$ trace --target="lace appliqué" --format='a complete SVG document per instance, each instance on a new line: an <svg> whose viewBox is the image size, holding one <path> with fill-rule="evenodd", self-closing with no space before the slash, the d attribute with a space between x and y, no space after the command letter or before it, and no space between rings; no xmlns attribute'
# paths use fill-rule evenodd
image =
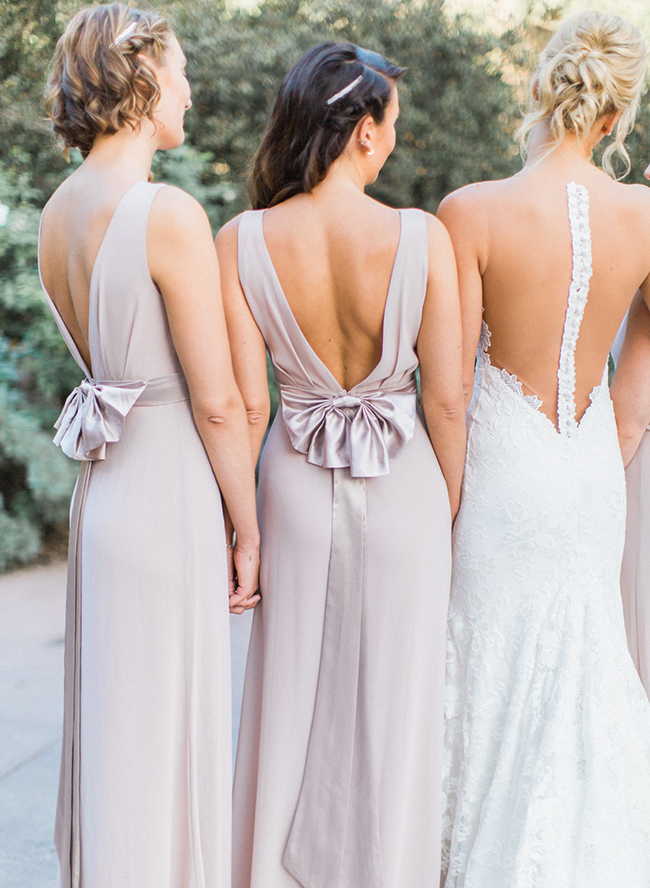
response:
<svg viewBox="0 0 650 888"><path fill-rule="evenodd" d="M620 567L625 535L625 481L613 409L606 381L594 390L577 435L558 434L554 424L507 391L502 374L488 362L489 331L484 326L479 350L476 394L468 411L468 439L461 508L454 526L453 572L449 609L445 716L443 883L446 888L650 888L650 705L627 649L620 588ZM579 196L571 219L581 226L574 274L584 302L590 272L589 236L585 201ZM573 351L583 306L573 336L569 320L563 352ZM572 389L569 384L569 414L574 420Z"/></svg>
<svg viewBox="0 0 650 888"><path fill-rule="evenodd" d="M524 394L521 381L514 375L510 373L505 369L495 367L491 364L488 349L491 342L491 335L488 326L483 320L477 353L477 360L491 367L494 371L498 373L507 387L520 397L535 410L540 410L543 403L537 396Z"/></svg>
<svg viewBox="0 0 650 888"><path fill-rule="evenodd" d="M589 293L589 284L592 274L592 260L591 237L589 218L589 195L585 187L572 182L567 184L568 209L571 233L573 262L571 282L561 348L558 372L558 430L562 436L570 438L577 432L578 426L575 416L575 352L580 328Z"/></svg>

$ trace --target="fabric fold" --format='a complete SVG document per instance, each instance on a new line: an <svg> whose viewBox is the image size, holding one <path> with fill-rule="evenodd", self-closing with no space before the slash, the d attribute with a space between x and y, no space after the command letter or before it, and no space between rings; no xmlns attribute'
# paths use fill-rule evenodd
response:
<svg viewBox="0 0 650 888"><path fill-rule="evenodd" d="M377 390L366 392L345 391L333 394L322 394L316 391L288 386L280 386L283 417L292 445L298 451L306 454L310 463L327 468L350 468L351 477L373 477L389 474L390 462L413 436L416 416L416 382L411 379L407 385L394 391Z"/></svg>
<svg viewBox="0 0 650 888"><path fill-rule="evenodd" d="M379 828L378 795L371 748L370 718L364 664L363 604L366 592L366 546L367 526L366 479L388 474L392 460L413 437L416 418L416 384L412 377L405 386L392 391L344 392L329 395L281 385L283 419L294 449L306 454L309 462L333 470L332 537L318 684L301 790L283 859L284 867L306 888L358 888L364 884L379 888L384 884Z"/></svg>
<svg viewBox="0 0 650 888"><path fill-rule="evenodd" d="M381 888L384 884L380 842L376 779L369 749L370 737L368 704L363 669L363 605L366 581L366 541L367 519L365 478L352 478L348 468L333 469L333 503L332 538L321 659L315 705L302 785L283 860L284 867L306 888L358 888L363 885Z"/></svg>
<svg viewBox="0 0 650 888"><path fill-rule="evenodd" d="M153 379L132 381L120 380L101 381L87 378L68 396L62 411L55 424L57 431L53 441L70 458L81 461L105 460L106 454L106 444L119 441L123 433L126 416L137 402L142 406L155 406L188 399L189 395L183 375L179 373Z"/></svg>

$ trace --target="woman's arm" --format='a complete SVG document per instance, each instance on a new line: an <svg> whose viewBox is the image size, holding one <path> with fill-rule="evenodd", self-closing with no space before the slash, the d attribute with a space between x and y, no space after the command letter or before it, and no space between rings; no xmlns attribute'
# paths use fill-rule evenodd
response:
<svg viewBox="0 0 650 888"><path fill-rule="evenodd" d="M456 516L459 506L466 442L462 363L462 333L456 264L450 239L443 225L434 217L428 215L429 257L429 271L427 289L417 346L420 368L422 403L429 435L448 488L452 519Z"/></svg>
<svg viewBox="0 0 650 888"><path fill-rule="evenodd" d="M208 219L200 205L182 190L166 186L158 192L152 208L148 231L147 248L150 272L163 297L174 344L189 387L193 414L237 536L237 544L234 554L239 586L230 599L231 609L238 611L254 605L258 601L259 533L256 515L254 465L250 448L245 408L234 378L219 282L219 270Z"/></svg>
<svg viewBox="0 0 650 888"><path fill-rule="evenodd" d="M624 463L627 466L633 457L650 422L650 311L640 291L634 299L630 310L624 342L611 389L611 393L615 411L620 445ZM650 289L650 281L645 285Z"/></svg>
<svg viewBox="0 0 650 888"><path fill-rule="evenodd" d="M257 462L270 416L270 401L268 385L265 342L248 306L240 282L238 270L238 219L234 219L220 230L215 242L219 261L224 306L235 377L245 405L250 434L253 463Z"/></svg>
<svg viewBox="0 0 650 888"><path fill-rule="evenodd" d="M473 391L476 352L481 331L483 308L483 292L482 277L487 266L488 238L480 184L474 184L461 189L445 198L439 207L438 216L450 235L457 263L463 336L463 381L466 409L470 403Z"/></svg>

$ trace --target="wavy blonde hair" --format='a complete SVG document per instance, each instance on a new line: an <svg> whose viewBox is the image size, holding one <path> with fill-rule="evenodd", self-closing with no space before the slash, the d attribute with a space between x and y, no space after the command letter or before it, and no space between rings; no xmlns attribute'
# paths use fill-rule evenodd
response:
<svg viewBox="0 0 650 888"><path fill-rule="evenodd" d="M161 94L153 68L147 62L147 57L162 63L171 31L168 22L155 12L144 12L116 3L84 8L72 18L58 41L45 94L46 107L56 135L62 141L66 157L69 148L77 147L86 158L98 136L113 134L126 125L136 129L143 117L153 120L153 112ZM114 42L134 23L134 29L125 39Z"/></svg>
<svg viewBox="0 0 650 888"><path fill-rule="evenodd" d="M580 139L586 138L596 122L607 115L621 112L613 132L613 140L603 153L602 166L608 174L615 178L613 159L617 155L623 162L626 176L631 166L624 142L634 124L645 82L648 50L638 30L621 16L588 10L576 14L565 21L551 39L542 53L530 83L529 106L517 134L522 156L526 157L531 132L537 124L548 120L555 145L561 143L568 134L574 134Z"/></svg>

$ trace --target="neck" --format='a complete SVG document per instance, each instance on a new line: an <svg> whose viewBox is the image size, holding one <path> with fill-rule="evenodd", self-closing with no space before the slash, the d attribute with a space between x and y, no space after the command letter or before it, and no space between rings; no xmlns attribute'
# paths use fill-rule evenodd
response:
<svg viewBox="0 0 650 888"><path fill-rule="evenodd" d="M534 128L531 134L528 154L524 169L529 172L536 168L542 167L569 166L591 164L591 155L600 138L594 139L591 134L582 140L573 134L568 134L561 143L556 143L552 135L550 126L548 122L544 121Z"/></svg>
<svg viewBox="0 0 650 888"><path fill-rule="evenodd" d="M325 178L312 192L326 194L343 190L353 190L363 193L368 182L359 164L355 163L354 158L350 158L344 152L331 166Z"/></svg>
<svg viewBox="0 0 650 888"><path fill-rule="evenodd" d="M156 141L144 122L139 131L133 131L128 127L124 127L112 135L98 137L84 163L87 167L110 167L113 172L118 169L138 180L146 181L150 176L151 165L156 149Z"/></svg>

